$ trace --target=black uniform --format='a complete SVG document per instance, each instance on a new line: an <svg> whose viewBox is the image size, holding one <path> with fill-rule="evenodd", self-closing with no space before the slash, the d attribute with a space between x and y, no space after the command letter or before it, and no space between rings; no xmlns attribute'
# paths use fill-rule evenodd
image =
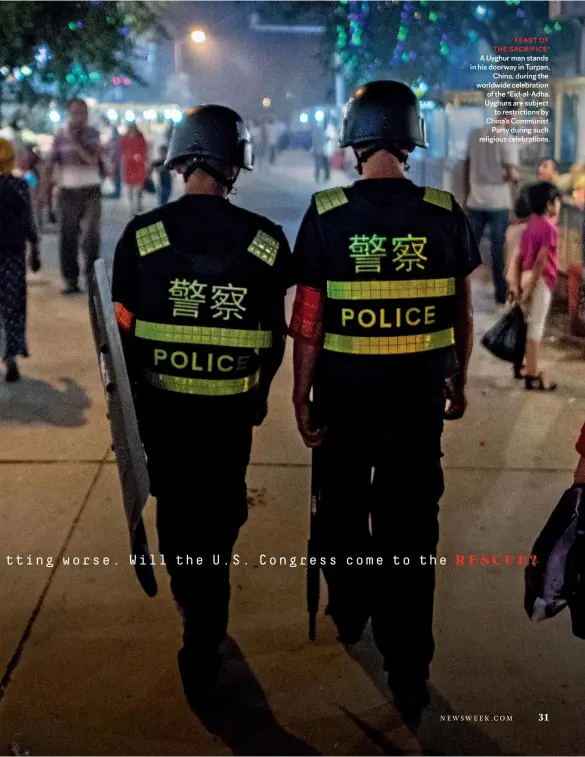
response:
<svg viewBox="0 0 585 757"><path fill-rule="evenodd" d="M233 205L219 196L187 194L177 201L136 217L127 227L115 253L112 294L122 322L133 325L124 345L135 392L140 429L147 454L152 493L157 499L158 544L170 574L172 591L184 618L184 647L195 662L212 657L226 634L229 594L229 566L238 531L247 518L246 475L254 427L268 391L265 375L272 377L270 361L280 362L285 331L284 296L290 281L290 249L281 228L264 218Z"/></svg>
<svg viewBox="0 0 585 757"><path fill-rule="evenodd" d="M329 611L346 638L358 639L370 615L377 646L384 656L386 669L398 675L426 678L434 649L432 623L434 568L421 566L420 556L435 556L438 539L438 504L443 492L441 438L445 405L445 379L457 370L454 346L454 299L456 279L468 276L480 263L480 256L463 211L449 193L413 185L408 179L368 179L349 187L316 193L305 216L295 246L296 283L320 291L325 299L323 318L325 337L313 386L318 426L327 427L321 454L321 501L317 519L317 536L329 590ZM356 567L357 558L382 558L382 567Z"/></svg>

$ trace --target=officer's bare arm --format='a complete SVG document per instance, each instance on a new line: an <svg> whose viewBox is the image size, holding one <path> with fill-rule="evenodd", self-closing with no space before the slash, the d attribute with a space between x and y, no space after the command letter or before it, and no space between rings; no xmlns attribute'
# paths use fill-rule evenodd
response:
<svg viewBox="0 0 585 757"><path fill-rule="evenodd" d="M297 406L307 404L310 400L310 395L319 356L322 346L319 344L313 344L295 339L293 355L294 371L293 403Z"/></svg>
<svg viewBox="0 0 585 757"><path fill-rule="evenodd" d="M460 386L465 387L467 380L467 370L473 346L473 318L470 277L458 277L456 281L455 310L455 347L459 370L457 378Z"/></svg>

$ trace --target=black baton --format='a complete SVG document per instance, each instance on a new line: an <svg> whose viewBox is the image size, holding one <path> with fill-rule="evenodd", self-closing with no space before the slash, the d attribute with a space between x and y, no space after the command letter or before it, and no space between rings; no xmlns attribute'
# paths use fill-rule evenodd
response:
<svg viewBox="0 0 585 757"><path fill-rule="evenodd" d="M319 558L317 554L317 537L316 518L320 495L320 472L319 468L320 458L320 448L313 448L312 453L311 488L310 513L310 532L307 547L307 583L306 587L307 597L307 608L309 616L309 639L314 642L316 635L316 620L319 607L320 589L320 573Z"/></svg>

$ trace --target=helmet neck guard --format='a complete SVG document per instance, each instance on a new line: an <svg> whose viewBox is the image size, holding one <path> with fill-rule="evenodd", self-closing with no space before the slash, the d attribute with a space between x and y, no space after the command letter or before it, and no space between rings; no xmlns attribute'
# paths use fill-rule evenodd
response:
<svg viewBox="0 0 585 757"><path fill-rule="evenodd" d="M202 170L210 176L217 182L231 191L236 180L237 176L232 179L226 177L219 169L215 167L207 160L200 156L195 156L188 164L183 174L185 184L196 170Z"/></svg>
<svg viewBox="0 0 585 757"><path fill-rule="evenodd" d="M409 171L408 158L409 152L407 148L402 148L393 143L377 142L369 145L359 152L356 151L356 169L359 175L362 175L362 166L375 154L380 151L384 150L392 154L400 163L404 165L404 171Z"/></svg>

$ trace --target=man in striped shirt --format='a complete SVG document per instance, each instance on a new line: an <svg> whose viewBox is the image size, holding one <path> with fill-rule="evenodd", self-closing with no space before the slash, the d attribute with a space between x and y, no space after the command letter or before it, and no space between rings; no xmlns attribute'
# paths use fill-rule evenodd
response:
<svg viewBox="0 0 585 757"><path fill-rule="evenodd" d="M67 127L56 136L49 162L48 176L55 165L59 166L60 182L59 197L60 253L61 272L65 282L64 295L80 293L79 281L78 247L82 247L85 259L85 275L88 279L94 261L99 257L101 205L100 144L99 132L88 125L88 108L84 100L74 99L68 105L69 122ZM83 237L80 232L83 227Z"/></svg>

